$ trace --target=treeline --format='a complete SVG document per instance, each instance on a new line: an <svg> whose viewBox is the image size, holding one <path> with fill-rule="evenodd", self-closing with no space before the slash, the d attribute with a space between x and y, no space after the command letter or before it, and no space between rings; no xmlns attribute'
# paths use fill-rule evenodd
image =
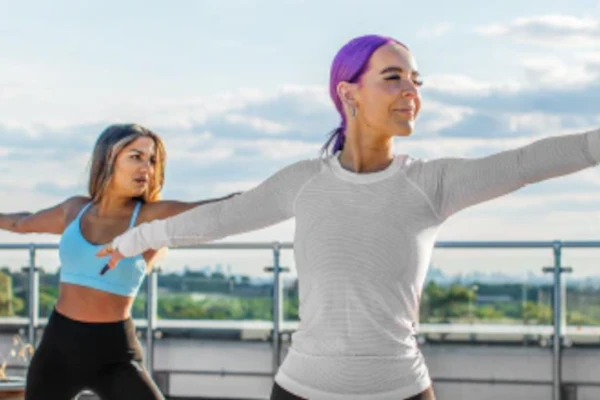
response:
<svg viewBox="0 0 600 400"><path fill-rule="evenodd" d="M421 323L503 323L550 324L552 320L552 286L537 286L525 287L520 284L488 284L480 283L468 285L455 284L442 286L432 281L425 286L421 300L420 317ZM164 319L272 320L272 284L253 284L248 277L228 277L221 273L208 274L195 271L187 271L183 274L161 274L159 280L158 317ZM0 270L0 316L25 316L28 308L28 275L22 272L12 273L7 270ZM591 289L569 288L567 292L567 323L575 325L600 325L600 293ZM40 316L50 315L58 296L58 274L42 274L40 276ZM298 282L284 290L283 308L284 320L298 320ZM137 318L144 318L146 310L145 282L134 304L133 315Z"/></svg>

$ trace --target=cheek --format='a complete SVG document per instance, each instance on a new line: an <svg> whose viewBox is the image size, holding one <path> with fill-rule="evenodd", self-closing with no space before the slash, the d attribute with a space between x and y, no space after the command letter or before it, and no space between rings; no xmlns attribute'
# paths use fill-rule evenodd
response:
<svg viewBox="0 0 600 400"><path fill-rule="evenodd" d="M362 84L359 91L360 98L364 98L369 102L375 102L384 97L392 95L398 92L399 88L395 85L385 81L378 80L374 82L370 81Z"/></svg>
<svg viewBox="0 0 600 400"><path fill-rule="evenodd" d="M117 175L119 180L128 179L134 169L133 163L126 161L119 163L115 169L116 175Z"/></svg>
<svg viewBox="0 0 600 400"><path fill-rule="evenodd" d="M384 82L378 86L378 90L377 97L388 102L393 100L397 98L402 92L402 86L398 83L386 83Z"/></svg>
<svg viewBox="0 0 600 400"><path fill-rule="evenodd" d="M389 84L382 84L373 87L369 92L367 108L368 115L377 115L381 118L388 114L393 107L398 96L401 91L400 88Z"/></svg>

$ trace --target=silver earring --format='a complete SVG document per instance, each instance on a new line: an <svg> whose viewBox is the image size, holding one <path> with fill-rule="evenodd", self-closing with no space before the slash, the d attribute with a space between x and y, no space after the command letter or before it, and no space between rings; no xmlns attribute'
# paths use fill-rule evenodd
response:
<svg viewBox="0 0 600 400"><path fill-rule="evenodd" d="M356 107L352 107L352 117L355 118L356 116Z"/></svg>

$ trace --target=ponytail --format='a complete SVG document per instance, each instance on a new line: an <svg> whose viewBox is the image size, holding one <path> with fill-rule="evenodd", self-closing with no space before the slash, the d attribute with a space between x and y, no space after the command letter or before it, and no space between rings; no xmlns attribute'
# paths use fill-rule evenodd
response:
<svg viewBox="0 0 600 400"><path fill-rule="evenodd" d="M330 132L328 139L321 149L322 156L325 155L334 154L339 151L343 149L345 141L344 127L342 125Z"/></svg>

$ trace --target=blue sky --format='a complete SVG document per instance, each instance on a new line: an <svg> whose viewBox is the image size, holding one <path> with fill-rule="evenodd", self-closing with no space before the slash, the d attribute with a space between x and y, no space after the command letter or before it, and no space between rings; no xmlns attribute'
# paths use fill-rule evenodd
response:
<svg viewBox="0 0 600 400"><path fill-rule="evenodd" d="M423 109L414 137L396 141L396 151L421 157L460 156L475 157L522 145L544 136L578 132L600 126L600 1L506 1L482 6L481 1L422 1L410 3L378 0L310 1L207 1L0 2L0 168L1 210L7 212L44 208L85 189L88 157L98 133L109 123L136 121L156 130L164 137L169 153L165 198L199 199L250 188L283 166L302 158L316 156L325 136L339 122L326 92L329 65L336 51L350 38L367 33L380 33L396 37L412 49L425 80ZM464 211L446 224L439 238L447 240L487 239L494 240L599 239L600 171L591 170L530 187L511 195ZM230 240L292 240L292 221L262 231L235 237ZM1 232L0 241L56 241L53 237L15 235Z"/></svg>

